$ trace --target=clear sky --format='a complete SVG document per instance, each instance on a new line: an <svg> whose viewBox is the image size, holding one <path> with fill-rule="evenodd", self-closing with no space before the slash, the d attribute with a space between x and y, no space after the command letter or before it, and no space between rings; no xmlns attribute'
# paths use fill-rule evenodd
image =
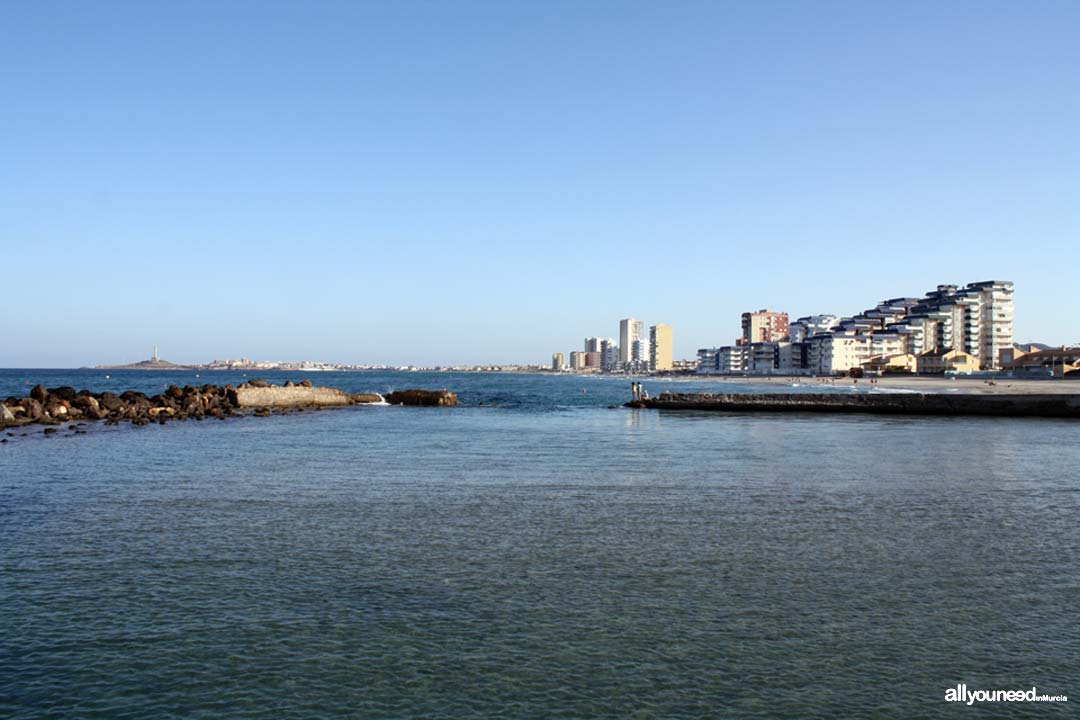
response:
<svg viewBox="0 0 1080 720"><path fill-rule="evenodd" d="M180 363L235 356L370 363L548 362L551 352L579 349L584 336L617 336L619 318L629 316L674 325L677 357L692 357L698 347L730 343L739 332L739 312L769 306L795 315L857 312L888 296L919 295L937 284L1008 278L1016 283L1018 341L1080 342L1080 97L1080 2L718 2L213 2L9 2L0 8L0 366L72 366L140 360L158 343L163 357Z"/></svg>

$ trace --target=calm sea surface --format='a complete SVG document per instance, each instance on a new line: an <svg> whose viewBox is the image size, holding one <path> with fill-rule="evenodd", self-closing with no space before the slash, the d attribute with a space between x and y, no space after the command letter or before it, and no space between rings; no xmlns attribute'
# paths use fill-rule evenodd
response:
<svg viewBox="0 0 1080 720"><path fill-rule="evenodd" d="M445 387L459 392L464 405L453 409L378 407L144 427L89 425L87 435L43 437L39 428L0 445L0 716L14 718L785 718L1066 717L1080 704L1080 423L1066 421L855 416L682 414L607 408L629 399L628 380L491 374L351 373L260 373L270 381L309 379L355 391ZM0 396L27 394L30 384L155 391L164 385L241 382L241 373L157 373L0 370ZM949 705L944 691L959 682L973 689L1028 688L1071 696L1068 704ZM716 384L645 382L648 390L717 388Z"/></svg>

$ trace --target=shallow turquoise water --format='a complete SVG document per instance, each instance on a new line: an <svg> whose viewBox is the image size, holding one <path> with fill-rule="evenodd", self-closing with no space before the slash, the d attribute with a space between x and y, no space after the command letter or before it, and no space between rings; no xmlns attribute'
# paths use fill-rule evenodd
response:
<svg viewBox="0 0 1080 720"><path fill-rule="evenodd" d="M489 375L318 374L311 379L356 390L443 386L460 391L467 405L456 409L369 408L138 428L97 426L79 437L18 436L0 447L0 717L713 718L1065 716L1073 703L962 707L943 703L945 689L962 681L977 689L1031 687L1053 693L1080 694L1080 472L1080 425L1066 421L853 416L678 414L606 408L627 396L627 381ZM0 370L0 395L19 392L27 377ZM66 377L71 385L105 389L90 373ZM146 387L177 379L145 374Z"/></svg>

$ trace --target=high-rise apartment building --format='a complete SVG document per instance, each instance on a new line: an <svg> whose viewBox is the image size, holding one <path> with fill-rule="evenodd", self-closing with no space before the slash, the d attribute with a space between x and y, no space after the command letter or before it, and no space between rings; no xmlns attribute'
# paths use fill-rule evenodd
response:
<svg viewBox="0 0 1080 720"><path fill-rule="evenodd" d="M787 313L775 312L769 309L764 309L754 312L742 313L742 337L737 341L737 345L747 345L758 342L774 342L787 339L789 335L789 319Z"/></svg>
<svg viewBox="0 0 1080 720"><path fill-rule="evenodd" d="M619 345L612 339L604 339L601 343L601 366L604 371L609 372L613 372L618 368L620 361Z"/></svg>
<svg viewBox="0 0 1080 720"><path fill-rule="evenodd" d="M1014 287L1012 282L991 280L967 284L963 289L953 285L940 285L925 297L909 307L906 315L887 326L889 330L900 334L905 342L904 351L914 355L945 350L960 350L976 358L982 370L1000 369L999 358L1001 351L1013 344Z"/></svg>
<svg viewBox="0 0 1080 720"><path fill-rule="evenodd" d="M584 352L601 352L601 347L602 339L597 337L585 338L584 345Z"/></svg>
<svg viewBox="0 0 1080 720"><path fill-rule="evenodd" d="M565 366L565 358L564 354L560 352L557 352L552 354L552 370L556 372L561 372Z"/></svg>
<svg viewBox="0 0 1080 720"><path fill-rule="evenodd" d="M648 348L645 333L645 325L643 321L632 318L627 318L620 321L620 359L623 364L628 366L634 363L647 363Z"/></svg>
<svg viewBox="0 0 1080 720"><path fill-rule="evenodd" d="M570 354L570 369L576 371L584 369L586 360L586 353L583 351L572 351Z"/></svg>
<svg viewBox="0 0 1080 720"><path fill-rule="evenodd" d="M650 327L650 370L655 371L664 371L673 369L673 331L670 325L659 323Z"/></svg>

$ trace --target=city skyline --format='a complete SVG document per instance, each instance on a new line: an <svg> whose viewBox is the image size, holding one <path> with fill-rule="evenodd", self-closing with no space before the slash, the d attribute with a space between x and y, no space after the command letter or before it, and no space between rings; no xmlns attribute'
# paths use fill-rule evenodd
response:
<svg viewBox="0 0 1080 720"><path fill-rule="evenodd" d="M308 358L355 364L539 363L629 313L677 327L676 358L730 336L730 318L759 307L783 308L794 317L816 313L849 314L871 302L942 282L1009 276L1023 299L1016 316L1016 340L1058 345L1080 343L1080 317L1062 310L1059 298L1080 265L1075 199L1080 177L1080 97L1071 91L1080 62L1080 4L1050 1L1034 9L1002 2L886 5L844 2L829 5L685 3L673 8L641 3L455 4L413 12L391 5L327 2L308 8L271 3L12 5L2 10L7 37L0 47L0 88L5 98L0 141L0 288L5 302L1 367L69 367L141 360L155 341L175 363L205 362L215 357Z"/></svg>

